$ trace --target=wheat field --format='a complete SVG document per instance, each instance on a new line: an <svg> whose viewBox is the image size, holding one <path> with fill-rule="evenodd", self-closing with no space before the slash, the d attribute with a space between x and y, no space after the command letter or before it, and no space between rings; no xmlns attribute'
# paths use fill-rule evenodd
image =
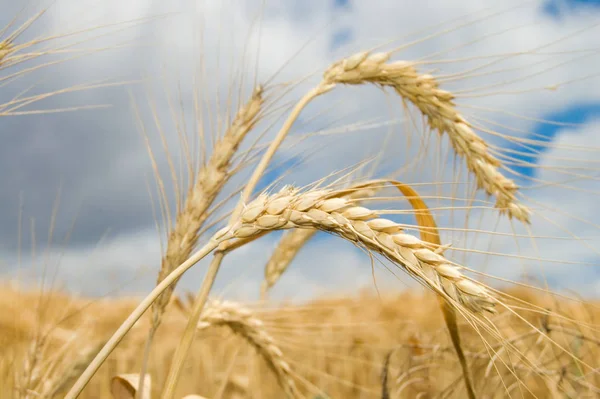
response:
<svg viewBox="0 0 600 399"><path fill-rule="evenodd" d="M435 298L411 293L387 294L382 298L363 291L352 298L323 298L303 305L253 306L247 308L262 324L261 328L273 341L292 371L291 377L304 397L384 397L384 384L390 397L415 397L464 396L464 389L460 386L461 374ZM177 395L199 394L205 397L281 397L282 388L268 362L251 341L231 328L222 325L200 330L177 387ZM540 343L539 335L526 328L514 329L510 315L506 315L498 321L499 327L514 344L541 367L535 372L525 363L515 365L514 375L504 366L494 371L488 354L476 333L463 322L460 326L476 389L481 397L507 397L503 384L510 388L510 395L518 395L517 377L529 386L523 397L559 397L564 390L577 397L593 396L577 377L579 370L568 356L556 356L550 345ZM70 386L82 367L81 362L89 361L90 351L94 354L138 302L137 298L96 301L88 298L77 298L56 292L48 303L48 314L57 321L63 319L65 314L73 315L57 324L52 339L44 343L44 367L50 370L41 384L49 391ZM39 295L35 292L24 292L5 287L2 305L7 310L2 319L2 344L14 360L23 360L31 344L31 332L36 330L35 316L16 315L15 303L34 308ZM140 368L139 350L143 347L151 319L147 316L129 335L98 372L82 396L92 398L111 397L110 386L114 377ZM156 338L160 343L151 356L148 371L152 376L152 395L158 397L181 333L185 327L189 301L182 298L177 301ZM553 318L531 317L531 322L555 340L567 344L592 363L598 356L598 340L583 334L576 326L568 327ZM578 321L592 322L598 318L598 309L593 304L572 306L569 312ZM3 386L12 388L11 364L3 364ZM527 296L525 292L514 292L517 297L552 308L552 304L539 302L537 296ZM237 308L245 305L233 303Z"/></svg>
<svg viewBox="0 0 600 399"><path fill-rule="evenodd" d="M2 196L0 257L4 269L0 305L0 398L383 398L592 398L600 396L599 265L597 216L600 92L598 76L600 8L594 4L529 2L502 5L455 2L455 9L429 9L424 3L409 11L385 0L315 2L205 1L152 4L141 0L124 7L110 1L88 4L59 0L49 5L32 3L17 10L10 4L0 22L0 118L4 143L0 151Z"/></svg>

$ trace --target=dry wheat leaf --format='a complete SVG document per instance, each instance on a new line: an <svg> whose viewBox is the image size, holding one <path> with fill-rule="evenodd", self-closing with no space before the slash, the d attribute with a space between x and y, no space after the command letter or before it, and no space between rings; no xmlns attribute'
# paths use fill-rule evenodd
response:
<svg viewBox="0 0 600 399"><path fill-rule="evenodd" d="M114 399L135 399L138 385L139 385L139 374L121 374L114 377L111 382L111 393ZM150 399L151 385L151 377L147 374L144 379L144 388L143 399Z"/></svg>

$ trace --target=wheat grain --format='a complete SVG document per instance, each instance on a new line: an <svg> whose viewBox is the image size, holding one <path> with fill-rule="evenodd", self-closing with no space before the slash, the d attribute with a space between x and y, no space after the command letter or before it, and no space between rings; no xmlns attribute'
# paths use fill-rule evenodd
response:
<svg viewBox="0 0 600 399"><path fill-rule="evenodd" d="M288 397L297 398L302 397L296 386L292 376L291 369L282 352L275 344L273 339L266 331L264 325L261 320L255 317L249 309L245 308L239 304L227 301L216 301L212 300L202 312L197 328L202 330L212 326L226 326L231 329L234 333L243 337L258 350L269 366L275 374L280 385L283 389Z"/></svg>
<svg viewBox="0 0 600 399"><path fill-rule="evenodd" d="M265 277L261 287L261 297L265 299L267 293L281 277L303 246L313 237L317 230L307 229L297 229L285 233L270 258L265 267ZM346 197L350 199L357 198L367 198L373 196L377 190L376 188L364 188L360 189L356 188L349 188L350 192Z"/></svg>
<svg viewBox="0 0 600 399"><path fill-rule="evenodd" d="M14 47L11 41L7 39L6 39L0 42L0 66L2 65L4 60L14 51Z"/></svg>
<svg viewBox="0 0 600 399"><path fill-rule="evenodd" d="M493 311L495 300L483 285L464 276L461 272L462 267L449 261L443 256L435 252L436 248L416 237L405 233L399 225L388 219L378 218L378 213L370 209L354 205L347 199L335 197L335 192L328 190L310 191L302 193L290 186L286 186L279 192L270 196L262 193L256 200L246 204L237 223L218 232L215 238L223 239L229 236L240 238L250 237L269 230L296 228L312 228L335 234L385 256L391 260L403 266L408 273L436 292L446 297L458 306L462 305L474 312Z"/></svg>
<svg viewBox="0 0 600 399"><path fill-rule="evenodd" d="M488 150L487 143L473 131L473 126L458 112L454 103L454 94L441 89L433 76L419 73L412 63L404 61L388 62L390 53L377 53L361 52L332 64L323 75L324 83L329 84L337 83L355 85L370 83L382 86L392 87L401 97L415 105L426 118L431 129L448 135L454 149L458 155L465 158L469 170L475 175L478 188L485 190L487 194L496 197L496 206L510 217L529 224L529 209L517 201L515 195L518 189L514 181L505 177L499 170L502 165Z"/></svg>

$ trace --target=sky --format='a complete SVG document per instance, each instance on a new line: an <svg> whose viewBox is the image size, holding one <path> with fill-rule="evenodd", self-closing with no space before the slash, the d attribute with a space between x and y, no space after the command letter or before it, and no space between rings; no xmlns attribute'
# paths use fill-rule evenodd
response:
<svg viewBox="0 0 600 399"><path fill-rule="evenodd" d="M42 93L82 84L109 83L113 85L63 94L27 106L24 110L46 110L92 105L103 107L58 113L0 116L0 268L7 277L27 281L44 280L75 292L93 295L137 294L149 291L157 277L164 234L156 231L153 172L142 132L144 128L162 174L168 174L168 162L161 145L155 120L159 120L176 162L181 160L176 129L184 123L193 131L195 93L214 103L204 111L205 128L214 132L219 110L226 109L232 78L243 72L242 97L248 96L255 81L289 82L307 78L287 91L280 104L290 105L315 83L328 64L360 50L381 45L387 50L415 42L395 53L393 59L415 60L428 56L445 62L423 65L448 78L444 86L458 94L457 102L466 116L515 137L539 141L525 147L489 134L485 138L515 154L514 178L523 188L523 199L535 209L531 231L486 211L468 222L472 228L489 223L501 231L555 238L517 239L501 235L479 238L449 232L443 236L457 247L469 244L477 249L526 257L488 256L455 254L472 268L510 279L520 278L524 270L545 278L558 289L593 295L600 291L599 219L594 192L600 189L597 179L600 117L600 78L594 75L600 62L596 38L600 32L600 1L534 1L499 4L493 1L447 1L411 2L411 8L395 0L267 1L263 10L260 1L192 1L156 2L133 0L124 5L116 0L92 1L57 0L23 35L24 39L89 29L78 34L41 44L52 47L80 41L76 52L52 54L14 68L20 70L45 62L61 61L4 82L0 104L23 92ZM406 119L397 103L374 88L342 88L306 108L262 185L279 178L283 183L306 184L348 167L379 152L384 139L387 157L378 172L395 170L398 161L416 156L421 135L404 130ZM364 253L338 238L321 234L302 251L271 295L279 299L304 299L320 295L351 293L374 286L370 261ZM264 265L281 234L273 234L227 257L214 293L239 299L256 299ZM452 181L452 159L441 165L434 151L401 176L409 182ZM393 279L384 267L376 268L376 285L396 290L411 286L411 280L400 273ZM450 78L485 62L472 56L513 53L477 76ZM6 2L0 26L44 8L45 3L34 3L21 14L15 2ZM201 262L182 279L181 289L196 290L207 263ZM266 129L263 143L275 134L278 112L256 130ZM244 182L250 172L245 170L227 185L228 193ZM422 190L440 194L453 187L429 185ZM442 225L454 222L447 214L440 215ZM567 187L543 184L568 180ZM564 82L556 91L540 89ZM319 133L300 141L303 133ZM0 77L11 75L9 69L0 71ZM447 149L447 141L440 141L441 150ZM530 55L513 56L520 51Z"/></svg>

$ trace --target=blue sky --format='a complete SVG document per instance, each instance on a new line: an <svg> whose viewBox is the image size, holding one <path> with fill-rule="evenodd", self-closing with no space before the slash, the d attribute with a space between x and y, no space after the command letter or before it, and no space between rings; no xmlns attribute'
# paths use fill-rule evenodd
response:
<svg viewBox="0 0 600 399"><path fill-rule="evenodd" d="M562 124L584 124L595 118L600 116L600 103L592 103L590 104L578 104L566 107L561 111L549 114L543 117L544 120L558 122ZM539 122L531 129L535 134L530 134L527 138L545 143L552 141L561 130L571 128L574 126L562 126L558 124ZM539 159L548 148L542 145L527 145L526 147L513 144L507 147L523 152L515 157L529 164L537 164ZM519 165L512 167L516 172L529 177L535 177L536 173L536 167L525 165ZM523 183L528 185L528 182Z"/></svg>
<svg viewBox="0 0 600 399"><path fill-rule="evenodd" d="M547 120L575 124L582 124L600 115L600 103L591 103L587 104L577 104L566 107L565 109L555 113L551 113L543 118ZM600 0L567 0L565 1L548 1L544 11L558 18L562 17L569 12L588 7L600 7ZM539 139L543 141L551 141L562 128L559 126L541 123L537 127L533 129L537 134L543 135L546 139L542 139L538 136L529 136L533 139ZM514 168L520 173L530 176L534 175L534 169L523 166ZM523 157L523 160L534 163L539 156L533 155L530 157ZM524 152L528 152L543 151L543 147L533 146L530 151L524 150Z"/></svg>
<svg viewBox="0 0 600 399"><path fill-rule="evenodd" d="M600 6L600 0L549 0L544 7L544 11L552 15L557 17L561 17L561 14L578 9L581 9L587 7L596 7Z"/></svg>

